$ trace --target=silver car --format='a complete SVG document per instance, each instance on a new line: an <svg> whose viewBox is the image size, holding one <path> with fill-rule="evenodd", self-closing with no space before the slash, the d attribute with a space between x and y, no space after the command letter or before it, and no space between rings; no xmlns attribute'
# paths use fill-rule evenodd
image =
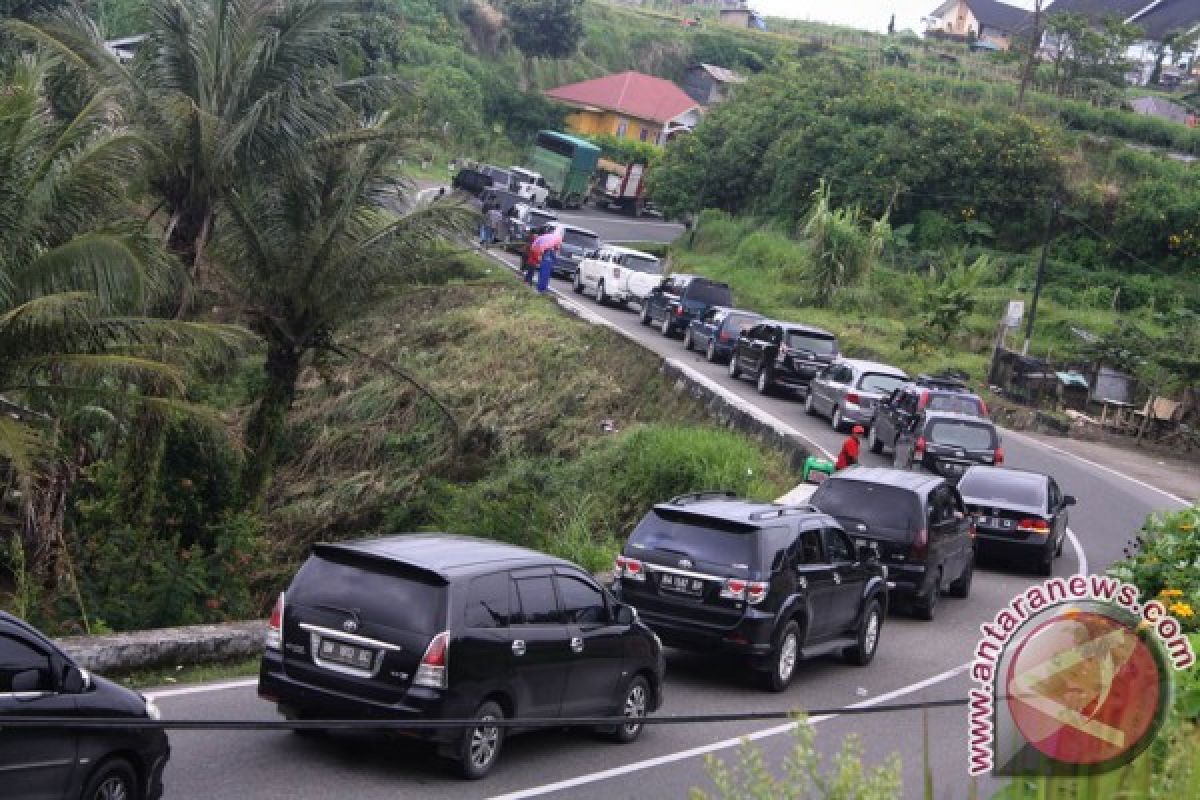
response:
<svg viewBox="0 0 1200 800"><path fill-rule="evenodd" d="M834 431L840 431L853 424L870 425L876 405L908 380L907 374L901 369L885 364L855 359L839 359L812 379L805 402L805 411L810 414L829 417Z"/></svg>

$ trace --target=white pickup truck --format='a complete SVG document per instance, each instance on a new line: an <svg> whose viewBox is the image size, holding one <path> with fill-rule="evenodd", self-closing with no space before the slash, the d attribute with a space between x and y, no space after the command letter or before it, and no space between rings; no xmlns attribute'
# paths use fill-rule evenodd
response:
<svg viewBox="0 0 1200 800"><path fill-rule="evenodd" d="M581 262L575 278L574 291L581 294L586 290L593 291L597 302L602 305L611 302L624 304L633 301L641 302L656 287L662 282L663 267L658 258L646 253L618 246L606 245L590 255Z"/></svg>
<svg viewBox="0 0 1200 800"><path fill-rule="evenodd" d="M509 170L513 177L514 191L531 204L539 208L545 208L550 190L541 174L518 166L512 166Z"/></svg>

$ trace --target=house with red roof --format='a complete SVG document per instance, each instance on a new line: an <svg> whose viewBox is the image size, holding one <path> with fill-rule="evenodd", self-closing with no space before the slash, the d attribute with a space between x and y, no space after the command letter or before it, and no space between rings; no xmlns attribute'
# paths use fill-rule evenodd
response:
<svg viewBox="0 0 1200 800"><path fill-rule="evenodd" d="M630 71L550 89L544 93L547 97L570 106L573 110L567 117L567 127L573 133L585 135L611 135L656 144L664 144L675 132L692 130L701 118L702 110L696 100L669 80Z"/></svg>

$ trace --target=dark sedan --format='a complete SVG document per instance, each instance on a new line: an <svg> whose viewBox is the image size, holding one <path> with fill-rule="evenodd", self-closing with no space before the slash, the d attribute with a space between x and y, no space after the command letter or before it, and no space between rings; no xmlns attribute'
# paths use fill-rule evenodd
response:
<svg viewBox="0 0 1200 800"><path fill-rule="evenodd" d="M167 737L162 728L22 728L4 724L25 717L98 717L137 720L158 719L158 708L135 692L84 671L38 631L12 615L0 611L0 795L6 798L108 800L127 797L131 800L156 800L162 796L162 774L170 752Z"/></svg>
<svg viewBox="0 0 1200 800"><path fill-rule="evenodd" d="M706 311L702 317L691 322L684 335L684 347L688 350L699 350L704 352L707 360L713 363L724 363L728 362L739 335L761 319L761 315L750 311L720 307L712 307Z"/></svg>
<svg viewBox="0 0 1200 800"><path fill-rule="evenodd" d="M982 555L995 554L1015 555L1024 564L1032 564L1041 575L1052 575L1054 558L1061 555L1068 528L1068 508L1075 504L1075 497L1063 494L1053 477L1034 472L974 465L965 472L958 486L968 512L975 518L977 550Z"/></svg>

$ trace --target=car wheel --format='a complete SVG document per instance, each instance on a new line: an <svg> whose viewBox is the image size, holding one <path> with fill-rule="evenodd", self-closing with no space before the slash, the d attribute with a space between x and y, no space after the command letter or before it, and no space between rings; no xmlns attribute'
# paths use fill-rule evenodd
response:
<svg viewBox="0 0 1200 800"><path fill-rule="evenodd" d="M810 385L806 393L804 404L804 411L809 415L814 416L816 415L815 402L813 396L813 390L810 383Z"/></svg>
<svg viewBox="0 0 1200 800"><path fill-rule="evenodd" d="M715 348L715 342L710 339L705 354L707 362L715 363L717 359Z"/></svg>
<svg viewBox="0 0 1200 800"><path fill-rule="evenodd" d="M574 276L573 283L573 289L576 294L583 294L584 288L583 280L579 271L577 271Z"/></svg>
<svg viewBox="0 0 1200 800"><path fill-rule="evenodd" d="M123 759L117 758L103 763L97 768L88 781L81 795L81 800L137 800L140 796L136 775L131 765Z"/></svg>
<svg viewBox="0 0 1200 800"><path fill-rule="evenodd" d="M691 330L690 329L685 332L683 342L684 349L687 351L693 351L693 346Z"/></svg>
<svg viewBox="0 0 1200 800"><path fill-rule="evenodd" d="M875 425L872 425L869 431L868 438L868 445L871 452L877 454L881 454L883 451L883 444L878 438Z"/></svg>
<svg viewBox="0 0 1200 800"><path fill-rule="evenodd" d="M617 726L612 738L616 741L623 744L631 743L639 738L644 728L643 720L648 713L651 697L651 690L645 678L639 675L633 678L626 690L622 705L618 712L621 716L631 721Z"/></svg>
<svg viewBox="0 0 1200 800"><path fill-rule="evenodd" d="M738 366L738 358L736 350L735 350L731 357L728 367L728 373L730 378L737 379L740 377L740 370Z"/></svg>
<svg viewBox="0 0 1200 800"><path fill-rule="evenodd" d="M662 319L660 326L660 332L665 337L670 337L671 333L671 324L670 315L668 314Z"/></svg>
<svg viewBox="0 0 1200 800"><path fill-rule="evenodd" d="M1054 548L1047 548L1046 554L1038 565L1037 573L1042 576L1049 576L1053 574L1054 562Z"/></svg>
<svg viewBox="0 0 1200 800"><path fill-rule="evenodd" d="M839 432L844 428L844 424L840 407L835 406L831 418L831 427L834 432Z"/></svg>
<svg viewBox="0 0 1200 800"><path fill-rule="evenodd" d="M770 368L766 364L759 367L756 385L757 390L761 395L766 395L770 393L772 386L772 380Z"/></svg>
<svg viewBox="0 0 1200 800"><path fill-rule="evenodd" d="M915 607L915 614L917 618L927 621L932 621L935 617L940 598L941 590L942 573L940 567L937 576L932 586L925 596L916 598Z"/></svg>
<svg viewBox="0 0 1200 800"><path fill-rule="evenodd" d="M845 650L844 655L850 663L860 666L866 666L872 661L876 651L883 623L882 612L878 600L872 600L865 612L860 622L855 645Z"/></svg>
<svg viewBox="0 0 1200 800"><path fill-rule="evenodd" d="M458 757L460 771L465 778L475 780L484 777L494 765L502 748L504 737L504 728L488 724L505 718L503 711L495 702L485 702L472 717L478 724L464 732L460 746Z"/></svg>
<svg viewBox="0 0 1200 800"><path fill-rule="evenodd" d="M1055 557L1061 557L1063 553L1065 537L1065 536L1060 537L1057 544L1055 552Z"/></svg>
<svg viewBox="0 0 1200 800"><path fill-rule="evenodd" d="M949 594L953 597L965 599L969 597L971 589L973 578L974 557L972 555L959 578L949 588Z"/></svg>
<svg viewBox="0 0 1200 800"><path fill-rule="evenodd" d="M323 728L303 727L305 728L293 728L292 731L295 735L306 738L321 738L328 734L328 730ZM302 712L296 711L289 711L284 715L287 720L292 721L303 721L312 720L313 717Z"/></svg>
<svg viewBox="0 0 1200 800"><path fill-rule="evenodd" d="M789 620L786 624L769 659L769 669L764 675L765 688L773 692L781 692L786 690L792 681L799 656L800 646L800 626L793 620Z"/></svg>
<svg viewBox="0 0 1200 800"><path fill-rule="evenodd" d="M642 325L649 325L651 321L649 310L647 303L643 301L640 314L640 320Z"/></svg>
<svg viewBox="0 0 1200 800"><path fill-rule="evenodd" d="M600 305L605 305L610 301L606 294L604 281L600 279L596 292L596 302Z"/></svg>

